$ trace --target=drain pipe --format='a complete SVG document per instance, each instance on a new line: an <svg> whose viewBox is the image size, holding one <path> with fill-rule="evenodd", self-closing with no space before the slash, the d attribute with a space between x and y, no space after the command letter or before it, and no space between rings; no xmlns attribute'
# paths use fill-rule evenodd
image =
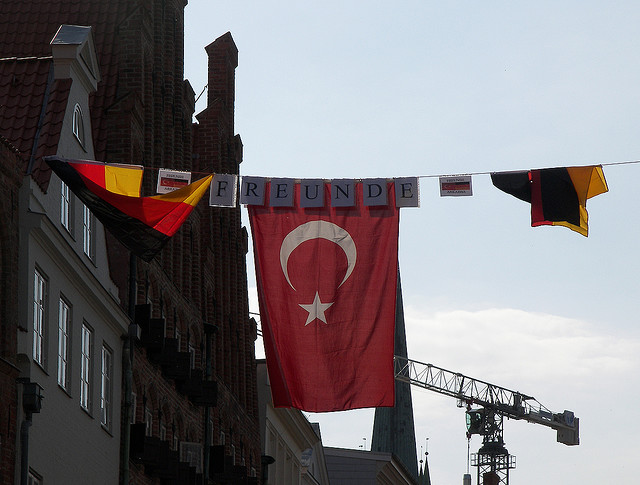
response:
<svg viewBox="0 0 640 485"><path fill-rule="evenodd" d="M21 444L20 448L21 458L21 466L20 470L21 476L21 485L28 485L29 459L29 430L32 424L32 417L33 413L39 413L41 409L43 396L42 393L42 387L38 384L29 380L29 378L21 378L17 380L23 385L22 402L22 406L25 413L25 418L21 425L20 436Z"/></svg>
<svg viewBox="0 0 640 485"><path fill-rule="evenodd" d="M32 424L32 414L28 411L21 425L20 438L21 436L21 485L28 485L28 476L29 462L28 458L29 442L29 429Z"/></svg>
<svg viewBox="0 0 640 485"><path fill-rule="evenodd" d="M134 349L134 339L138 330L135 320L136 284L137 262L135 255L130 254L129 275L128 312L130 322L127 335L124 337L123 352L124 392L124 406L123 429L121 463L121 485L129 485L130 464L130 445L132 409L132 393Z"/></svg>
<svg viewBox="0 0 640 485"><path fill-rule="evenodd" d="M205 405L204 422L204 465L203 467L204 483L208 483L210 467L210 451L212 440L209 424L210 416L210 405ZM211 360L211 356L212 336L216 329L215 325L209 323L203 322L205 334L205 380L211 380L212 371Z"/></svg>

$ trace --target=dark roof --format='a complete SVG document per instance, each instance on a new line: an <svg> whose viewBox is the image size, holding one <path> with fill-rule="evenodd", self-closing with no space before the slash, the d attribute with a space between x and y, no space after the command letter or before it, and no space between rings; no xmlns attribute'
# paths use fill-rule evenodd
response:
<svg viewBox="0 0 640 485"><path fill-rule="evenodd" d="M9 57L48 56L52 53L50 43L60 26L66 24L92 27L92 33L97 53L101 78L97 92L91 96L91 116L95 157L99 160L106 160L106 122L105 111L114 104L116 98L117 76L117 39L119 26L132 19L132 15L141 7L138 0L31 0L20 2L0 0L2 14L0 18L0 57Z"/></svg>
<svg viewBox="0 0 640 485"><path fill-rule="evenodd" d="M71 83L70 79L53 81L53 65L51 57L31 57L29 58L12 58L0 59L0 135L16 147L21 158L23 173L30 173L42 188L46 190L50 176L50 168L41 161L43 156L56 154L61 129L67 104Z"/></svg>

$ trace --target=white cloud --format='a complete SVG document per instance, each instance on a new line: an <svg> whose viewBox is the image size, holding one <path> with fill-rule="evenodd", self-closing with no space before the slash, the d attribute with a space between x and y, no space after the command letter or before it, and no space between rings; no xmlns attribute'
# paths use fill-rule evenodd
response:
<svg viewBox="0 0 640 485"><path fill-rule="evenodd" d="M514 309L489 309L478 311L459 311L429 313L408 305L405 310L409 357L415 360L427 362L483 380L534 395L536 390L526 390L525 385L550 384L571 381L574 388L588 388L595 378L611 378L622 373L638 371L638 355L640 340L608 335L608 329L597 329L582 321L541 313L532 313Z"/></svg>
<svg viewBox="0 0 640 485"><path fill-rule="evenodd" d="M521 485L540 483L620 483L631 480L630 471L618 466L622 455L631 459L638 449L631 434L624 428L625 416L632 417L640 394L631 383L636 381L640 364L640 341L636 336L613 336L608 328L596 328L583 321L539 313L531 313L514 309L489 309L477 311L426 312L415 306L406 306L405 311L409 357L533 396L553 411L573 410L581 420L581 446L568 447L556 443L554 431L541 426L522 422L506 421L504 434L509 451L518 456L518 468L511 473ZM429 437L429 459L434 483L458 483L466 465L466 445L464 435L464 411L456 408L454 399L412 387L417 440L419 444ZM480 437L474 437L471 444L472 454L480 445ZM602 442L610 443L609 453L602 454Z"/></svg>

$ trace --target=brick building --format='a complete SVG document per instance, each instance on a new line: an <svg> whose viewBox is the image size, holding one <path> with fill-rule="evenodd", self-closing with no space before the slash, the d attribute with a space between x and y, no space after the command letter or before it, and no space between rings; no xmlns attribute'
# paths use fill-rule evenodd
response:
<svg viewBox="0 0 640 485"><path fill-rule="evenodd" d="M15 397L17 393L16 381L19 375L16 358L17 354L17 324L18 320L17 289L11 278L17 273L18 251L18 192L22 178L22 172L16 148L0 136L0 218L3 222L0 226L0 396L0 402L6 403L0 407L0 485L13 485L16 450L17 424L17 403Z"/></svg>
<svg viewBox="0 0 640 485"><path fill-rule="evenodd" d="M241 225L239 209L210 208L203 201L158 257L149 263L132 260L125 248L106 233L104 256L96 252L96 266L108 263L108 274L96 277L102 288L113 282L122 315L129 315L136 325L124 330L122 348L113 349L118 378L122 360L122 417L110 432L120 443L119 479L135 483L199 483L206 474L205 483L258 483L261 458L257 403L255 352L256 323L249 318L245 258L248 244L246 231ZM154 194L155 169L162 167L197 172L238 173L242 155L242 141L234 133L234 80L238 51L229 33L222 36L205 48L209 56L208 105L193 124L194 94L183 73L184 0L79 0L10 2L1 0L0 58L45 58L51 55L51 40L61 24L90 26L95 47L97 90L89 97L86 126L92 136L92 148L85 155L100 161L144 164L143 195ZM34 422L33 429L46 434L48 422ZM32 291L33 279L21 285L22 293ZM49 98L38 106L42 109L54 101ZM2 245L3 276L7 259ZM79 407L76 399L71 399L67 406ZM25 350L31 366L34 354ZM38 170L33 170L31 179L37 181ZM51 146L48 154L62 153ZM65 426L65 416L55 416ZM84 448L93 449L92 443L83 443ZM60 182L54 182L56 198ZM26 332L34 332L27 321ZM12 413L2 405L1 413ZM43 191L50 187L36 184Z"/></svg>

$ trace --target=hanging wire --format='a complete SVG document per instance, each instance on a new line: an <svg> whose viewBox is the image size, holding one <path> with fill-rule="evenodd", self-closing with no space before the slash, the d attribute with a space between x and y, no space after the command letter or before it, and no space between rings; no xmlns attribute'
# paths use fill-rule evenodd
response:
<svg viewBox="0 0 640 485"><path fill-rule="evenodd" d="M466 176L489 175L496 173L513 173L531 170L529 169L515 169L513 170L502 170L484 171L450 174L432 174L413 176L418 179L431 178ZM567 168L587 166L606 166L627 165L640 164L640 160L633 161L608 162L590 165L586 165L545 167L539 168L538 170L554 168ZM65 160L69 163L85 163L110 164L107 162L94 162L83 160ZM158 171L162 169L155 167L147 167L142 163L140 164L145 170L154 171ZM210 175L212 172L205 172L191 171L192 174ZM207 87L206 85L202 93L197 97L199 98ZM172 169L163 168L170 171ZM330 181L332 179L326 179L326 181ZM268 179L271 177L262 177ZM388 179L393 181L393 178ZM298 182L300 179L296 179Z"/></svg>
<svg viewBox="0 0 640 485"><path fill-rule="evenodd" d="M518 169L520 170L494 171L485 171L454 174L425 175L418 176L417 178L435 178L444 177L467 176L486 175L490 175L494 173L511 173L525 171L527 170L523 169ZM627 165L636 164L640 164L640 159L635 161L614 162L594 164L593 166L601 165L602 166ZM554 167L544 167L540 169L556 168L560 168L579 167L577 166L563 166L561 167L558 166ZM587 166L592 166L590 165L584 165Z"/></svg>
<svg viewBox="0 0 640 485"><path fill-rule="evenodd" d="M206 84L200 94L196 97L194 104L198 102L198 101L202 95L207 90L208 86L208 83L207 86Z"/></svg>

